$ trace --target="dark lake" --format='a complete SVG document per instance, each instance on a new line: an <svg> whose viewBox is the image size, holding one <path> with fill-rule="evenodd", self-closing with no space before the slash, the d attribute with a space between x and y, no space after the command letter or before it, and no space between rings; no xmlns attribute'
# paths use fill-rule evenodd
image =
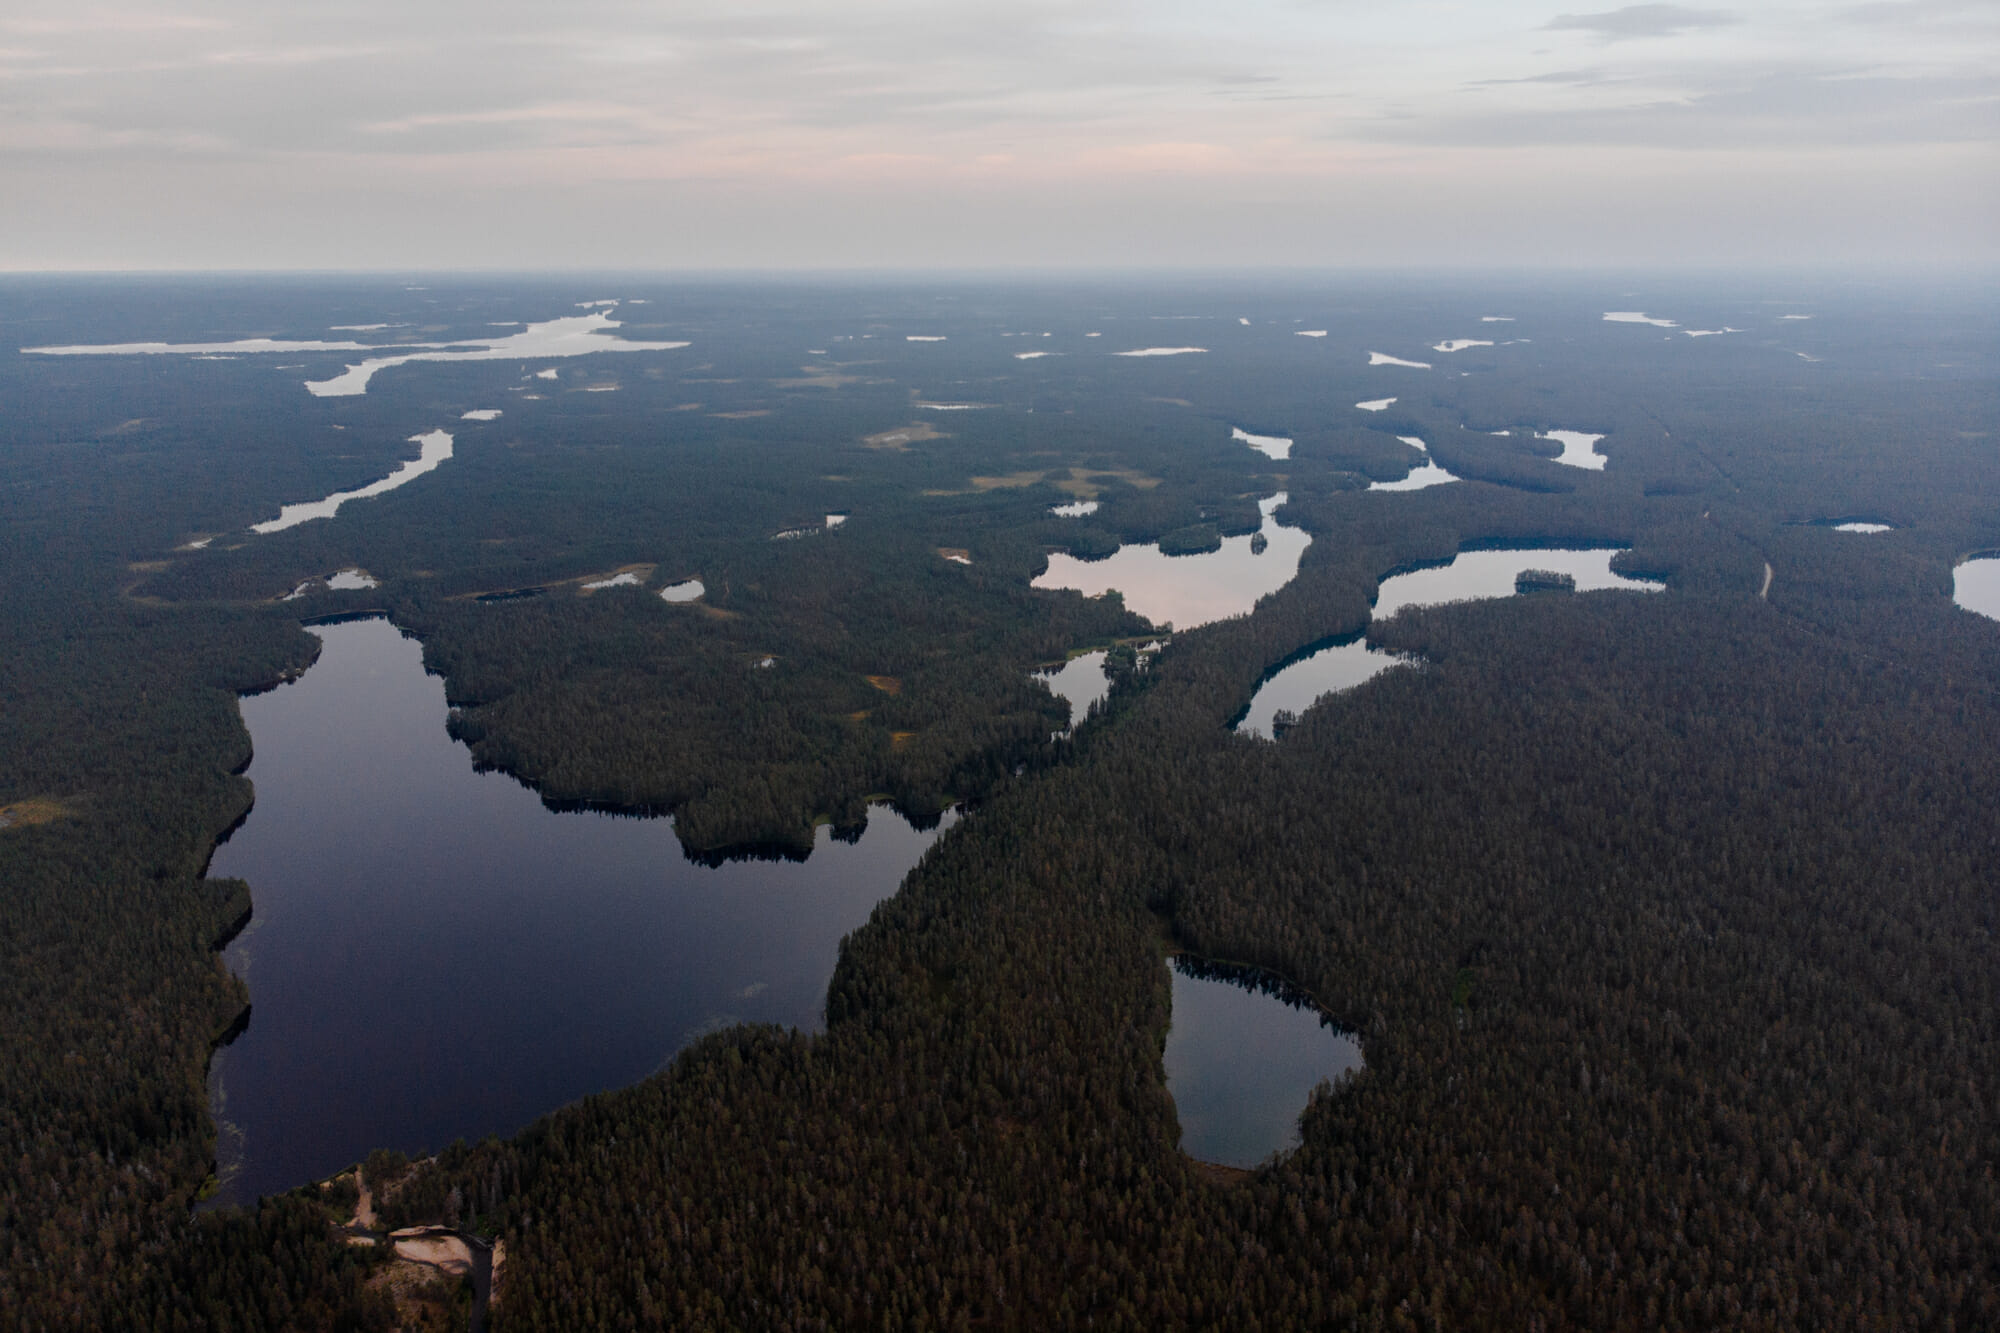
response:
<svg viewBox="0 0 2000 1333"><path fill-rule="evenodd" d="M877 807L857 844L838 843L823 826L807 862L736 862L712 869L686 860L669 820L549 811L535 794L502 773L475 773L468 751L447 736L443 681L424 673L419 645L382 619L319 627L324 653L301 679L241 702L254 745L255 804L245 824L216 852L210 873L249 881L256 914L224 958L250 985L249 1029L215 1056L209 1089L220 1128L224 1201L245 1201L325 1176L380 1146L430 1152L457 1138L509 1132L586 1093L627 1085L661 1068L692 1039L723 1024L754 1020L817 1029L839 944L902 879L936 837Z"/></svg>
<svg viewBox="0 0 2000 1333"><path fill-rule="evenodd" d="M1286 988L1259 973L1214 968L1177 957L1172 962L1172 1019L1164 1056L1168 1085L1181 1127L1181 1149L1197 1160L1247 1169L1299 1143L1297 1121L1317 1083L1363 1067L1362 1051L1354 1038L1325 1023L1317 1009L1279 994Z"/></svg>

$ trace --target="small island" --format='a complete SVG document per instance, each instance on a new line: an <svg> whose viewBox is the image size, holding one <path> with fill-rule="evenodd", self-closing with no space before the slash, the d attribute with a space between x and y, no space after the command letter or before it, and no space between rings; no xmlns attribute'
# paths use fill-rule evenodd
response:
<svg viewBox="0 0 2000 1333"><path fill-rule="evenodd" d="M1515 591L1519 594L1557 592L1573 592L1577 589L1574 574L1546 569L1526 569L1517 574L1515 580Z"/></svg>

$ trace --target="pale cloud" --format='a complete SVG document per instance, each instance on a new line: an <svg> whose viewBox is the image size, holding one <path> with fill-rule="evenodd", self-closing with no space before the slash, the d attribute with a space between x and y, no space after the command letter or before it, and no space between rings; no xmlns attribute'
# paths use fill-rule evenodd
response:
<svg viewBox="0 0 2000 1333"><path fill-rule="evenodd" d="M1544 24L1545 30L1555 31L1572 30L1590 32L1605 40L1622 40L1676 36L1695 29L1724 27L1743 22L1739 15L1721 11L1697 9L1669 4L1641 4L1593 14L1562 14Z"/></svg>
<svg viewBox="0 0 2000 1333"><path fill-rule="evenodd" d="M482 263L538 263L555 237L600 235L605 216L672 215L685 225L653 262L720 262L754 240L775 263L847 262L845 246L879 246L878 262L914 261L949 240L968 264L1011 250L1025 216L1069 221L1047 244L1049 263L1125 258L1110 220L1135 215L1177 252L1226 263L1233 240L1291 216L1309 238L1312 209L1436 210L1493 217L1515 199L1540 230L1567 225L1535 200L1580 171L1560 155L1606 149L1707 156L1654 165L1699 194L1724 218L1746 200L1742 162L1811 148L1831 227L1846 195L1869 189L1863 155L1879 145L1959 151L1939 197L1991 196L2000 33L1991 4L1786 2L1737 10L1658 4L1554 15L1554 4L1421 0L1390 6L1253 0L1225 8L1112 0L846 0L751 0L733 5L353 0L336 8L210 0L78 13L51 0L13 0L0 34L0 265L29 265L116 226L157 263L206 244L215 263L291 234L316 254L362 232L437 238L436 252ZM1543 241L1496 223L1467 234L1464 257L1503 256ZM1266 208L1207 214L1215 191L1240 191ZM783 217L745 227L738 212L769 192ZM1946 214L1965 247L1993 250L1974 218ZM1385 236L1419 236L1430 218L1384 219ZM1303 239L1281 256L1251 244L1247 252L1295 263L1316 253ZM501 249L475 255L464 249L470 225ZM126 206L157 158L174 166ZM215 212L230 198L249 201L254 218ZM916 236L927 211L959 220ZM1927 151L1905 159L1905 173L1945 159ZM1718 223L1717 254L1734 243Z"/></svg>

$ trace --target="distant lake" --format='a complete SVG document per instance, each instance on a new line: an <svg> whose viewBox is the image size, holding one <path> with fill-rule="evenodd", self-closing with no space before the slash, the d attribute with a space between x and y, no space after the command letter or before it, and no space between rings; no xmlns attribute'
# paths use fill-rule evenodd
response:
<svg viewBox="0 0 2000 1333"><path fill-rule="evenodd" d="M1296 575L1299 560L1312 538L1301 530L1280 525L1272 515L1288 498L1283 491L1261 502L1261 535L1267 540L1266 550L1252 551L1252 535L1224 538L1219 550L1203 554L1170 556L1154 545L1125 546L1106 559L1086 561L1061 552L1050 555L1048 568L1031 586L1046 589L1073 589L1093 598L1114 589L1121 593L1128 608L1156 623L1186 629L1250 611L1260 597L1280 589Z"/></svg>
<svg viewBox="0 0 2000 1333"><path fill-rule="evenodd" d="M216 852L210 873L249 881L256 915L224 957L251 989L249 1029L214 1058L210 1096L221 1130L225 1201L247 1201L319 1178L381 1146L430 1152L457 1138L512 1132L572 1099L643 1079L706 1030L745 1020L818 1028L839 944L905 876L935 838L880 807L852 846L821 828L807 862L739 862L709 869L686 859L669 820L549 811L535 794L502 773L475 773L469 752L446 735L443 681L424 673L419 645L382 619L314 628L325 644L320 660L299 680L241 702L255 748L256 803L244 825Z"/></svg>
<svg viewBox="0 0 2000 1333"><path fill-rule="evenodd" d="M1954 601L1963 608L2000 621L2000 556L1989 555L1967 560L1954 569Z"/></svg>
<svg viewBox="0 0 2000 1333"><path fill-rule="evenodd" d="M1528 569L1547 569L1572 575L1578 592L1612 588L1659 592L1664 584L1620 576L1609 568L1619 550L1544 548L1461 552L1448 564L1393 575L1380 582L1373 617L1384 619L1407 607L1514 596L1516 575ZM1237 732L1271 738L1274 715L1280 710L1300 713L1327 694L1358 686L1386 669L1410 660L1372 648L1361 638L1326 646L1285 666L1262 681L1236 727Z"/></svg>
<svg viewBox="0 0 2000 1333"><path fill-rule="evenodd" d="M1163 1059L1180 1126L1182 1150L1201 1161L1247 1169L1299 1143L1297 1121L1317 1083L1362 1068L1363 1056L1355 1039L1326 1023L1318 1011L1265 973L1209 966L1179 957L1172 962L1172 1019Z"/></svg>

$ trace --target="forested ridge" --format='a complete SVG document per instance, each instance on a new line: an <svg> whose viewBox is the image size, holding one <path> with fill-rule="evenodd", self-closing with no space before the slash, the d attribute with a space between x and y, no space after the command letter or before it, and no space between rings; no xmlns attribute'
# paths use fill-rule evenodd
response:
<svg viewBox="0 0 2000 1333"><path fill-rule="evenodd" d="M2000 628L1949 604L1952 559L2000 542L1991 375L1911 385L1896 367L1765 405L1745 395L1792 380L1702 361L1702 386L1562 366L1411 392L1365 429L1319 429L1355 386L1290 383L1254 360L1144 373L1212 416L1138 407L1121 427L1082 383L1048 372L1033 401L1075 421L961 425L935 455L852 444L907 417L906 404L830 408L812 477L878 472L840 529L770 541L833 507L774 465L769 496L665 511L669 473L723 434L814 457L816 435L704 416L647 485L580 481L654 427L638 405L464 457L460 488L198 559L161 554L211 524L175 499L214 458L123 427L189 392L153 366L118 386L95 436L40 407L10 431L4 803L53 801L56 818L0 830L7 987L0 1318L23 1327L388 1328L374 1254L336 1242L332 1197L312 1191L192 1216L211 1150L199 1064L246 998L208 954L257 889L201 878L209 846L247 807L247 741L230 698L309 663L298 619L378 604L422 637L472 751L561 799L674 810L691 849L787 841L879 790L915 811L975 791L985 797L844 946L821 1036L739 1027L698 1042L661 1075L552 1114L514 1139L446 1149L385 1204L387 1225L446 1219L508 1243L496 1327L1176 1327L1982 1328L2000 1322L1995 1124ZM1171 949L1262 967L1313 994L1363 1040L1367 1070L1306 1108L1299 1150L1227 1179L1182 1156L1162 1072ZM1312 541L1296 579L1246 617L1183 633L1072 742L1047 743L1055 715L1024 669L1145 628L1115 604L1027 590L1046 550L1245 526L1244 503L1282 483ZM1632 547L1618 567L1666 579L1670 591L1525 598L1368 618L1379 580L1474 547L1551 541ZM1358 633L1424 661L1313 707L1278 745L1227 731L1259 680L1312 644ZM1410 463L1395 434L1420 435L1464 483L1401 496L1362 490ZM1556 467L1534 429L1603 430L1604 474ZM1221 451L1217 420L1295 434L1289 463ZM301 579L353 564L382 578L379 590L270 602ZM1079 471L1106 502L1086 524L1045 517ZM1812 523L1865 511L1900 529L1863 542ZM580 594L577 580L643 561L648 586ZM209 503L256 519L267 503L218 473ZM296 493L277 454L247 471L259 495ZM655 588L694 575L710 590L699 606L661 606ZM727 410L818 396L741 383ZM259 459L255 424L220 445ZM505 604L473 593L544 588Z"/></svg>

